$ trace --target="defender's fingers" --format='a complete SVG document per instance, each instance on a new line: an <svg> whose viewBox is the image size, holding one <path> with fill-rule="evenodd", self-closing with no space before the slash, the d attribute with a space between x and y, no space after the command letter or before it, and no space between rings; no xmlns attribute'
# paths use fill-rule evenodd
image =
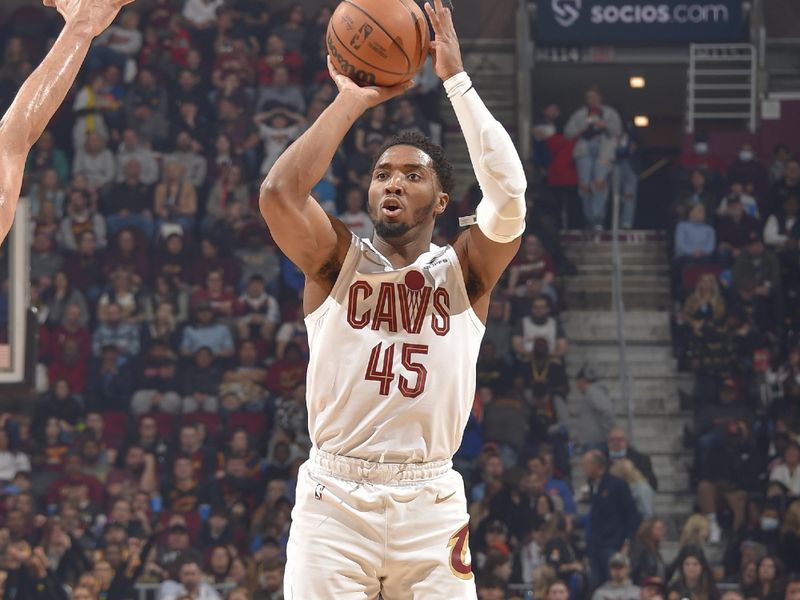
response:
<svg viewBox="0 0 800 600"><path fill-rule="evenodd" d="M431 5L431 4L427 2L424 6L426 12L429 18L433 29L436 36L440 35L441 29L441 24L439 18L439 16Z"/></svg>

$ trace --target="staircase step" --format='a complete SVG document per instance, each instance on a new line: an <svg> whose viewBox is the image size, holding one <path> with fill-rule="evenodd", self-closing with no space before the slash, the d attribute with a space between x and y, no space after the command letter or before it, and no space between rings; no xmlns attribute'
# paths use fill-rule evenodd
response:
<svg viewBox="0 0 800 600"><path fill-rule="evenodd" d="M671 303L669 290L635 289L625 289L623 297L626 310L667 310ZM568 308L585 309L609 310L613 307L611 290L593 289L574 290L567 288L565 295L565 301Z"/></svg>
<svg viewBox="0 0 800 600"><path fill-rule="evenodd" d="M568 356L568 365L581 364L587 361L594 365L598 363L619 363L619 350L616 341L606 341L593 343L581 342L583 343L571 345ZM629 365L651 365L656 363L673 364L669 361L674 361L672 347L660 344L636 343L628 343L627 348L627 360Z"/></svg>
<svg viewBox="0 0 800 600"><path fill-rule="evenodd" d="M563 323L568 338L571 342L603 340L615 341L618 336L617 316L615 312L568 311L563 318ZM656 311L626 311L624 315L624 333L626 341L661 342L669 343L671 339L669 313Z"/></svg>

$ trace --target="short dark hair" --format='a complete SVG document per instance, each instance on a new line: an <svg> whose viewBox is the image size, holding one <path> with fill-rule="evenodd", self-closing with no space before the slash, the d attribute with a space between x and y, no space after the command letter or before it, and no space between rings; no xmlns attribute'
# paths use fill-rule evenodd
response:
<svg viewBox="0 0 800 600"><path fill-rule="evenodd" d="M444 193L450 194L453 188L453 167L446 157L443 148L420 133L415 131L408 131L392 137L386 141L375 156L371 170L374 171L378 160L386 151L395 146L402 145L407 145L412 146L426 153L431 159L433 163L433 168L439 182L441 188Z"/></svg>

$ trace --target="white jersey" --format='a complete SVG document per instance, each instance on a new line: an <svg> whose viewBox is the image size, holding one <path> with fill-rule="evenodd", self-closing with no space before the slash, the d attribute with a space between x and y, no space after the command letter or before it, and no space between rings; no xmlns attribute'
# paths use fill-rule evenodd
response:
<svg viewBox="0 0 800 600"><path fill-rule="evenodd" d="M309 430L314 447L326 452L375 462L412 463L450 459L459 447L474 401L477 356L485 328L470 305L458 258L452 246L440 247L433 245L411 265L397 269L366 240L354 237L332 292L319 308L306 317L310 354L307 382Z"/></svg>

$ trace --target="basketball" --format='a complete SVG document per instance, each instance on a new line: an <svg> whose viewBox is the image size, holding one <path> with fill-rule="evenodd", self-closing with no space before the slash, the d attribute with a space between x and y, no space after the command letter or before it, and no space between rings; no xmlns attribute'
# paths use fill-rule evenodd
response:
<svg viewBox="0 0 800 600"><path fill-rule="evenodd" d="M393 86L410 80L421 68L428 54L430 42L428 21L421 8L412 0L345 0L338 5L329 22L326 37L328 51L337 69L361 85Z"/></svg>

